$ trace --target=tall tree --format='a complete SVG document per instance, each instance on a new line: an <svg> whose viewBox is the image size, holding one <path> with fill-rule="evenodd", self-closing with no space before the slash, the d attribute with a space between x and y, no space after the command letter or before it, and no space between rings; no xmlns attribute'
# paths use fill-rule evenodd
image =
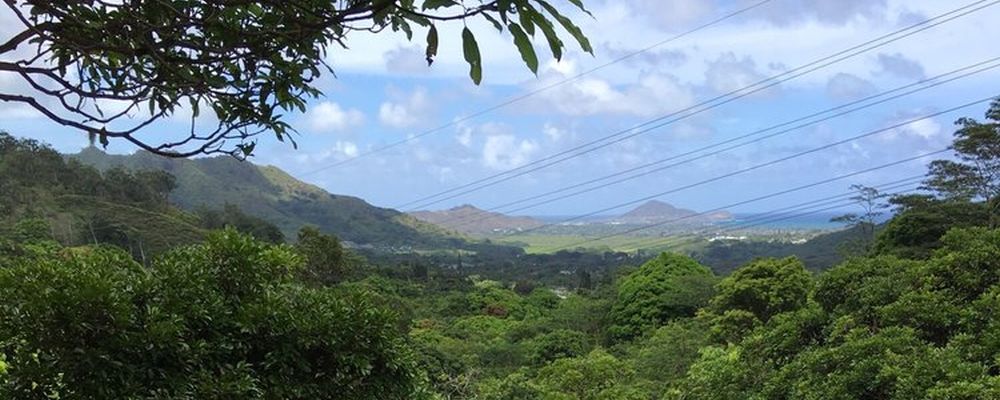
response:
<svg viewBox="0 0 1000 400"><path fill-rule="evenodd" d="M997 215L1000 210L1000 159L1000 99L996 99L985 114L986 122L980 122L971 118L961 118L955 123L959 128L954 134L955 139L951 148L955 151L955 160L937 160L931 163L925 187L948 199L971 201L982 201L989 206L991 215L990 225L995 228L1000 222Z"/></svg>
<svg viewBox="0 0 1000 400"><path fill-rule="evenodd" d="M292 129L282 114L305 109L307 99L322 94L315 84L323 71L333 72L325 60L332 45L347 49L346 41L351 32L382 32L387 28L413 38L415 27L426 29L426 58L429 64L437 57L439 42L437 25L449 22L465 24L461 36L464 60L470 65L470 77L477 85L482 79L482 58L476 38L467 22L483 17L499 31L508 31L529 70L537 71L538 59L530 38L540 31L555 58L560 59L565 47L555 27L558 23L587 53L593 50L580 28L547 0L494 0L472 5L456 0L288 0L226 1L222 0L94 1L11 0L3 2L18 20L18 32L0 42L0 75L22 81L25 91L0 91L0 101L25 104L57 123L85 132L106 146L110 139L122 139L153 153L174 157L221 153L246 158L255 148L254 136L271 131L280 141L291 140ZM170 137L140 137L140 133L153 123L181 112L190 113L191 127L189 134ZM567 0L572 7L586 12L581 0ZM201 108L210 108L213 116L203 115Z"/></svg>
<svg viewBox="0 0 1000 400"><path fill-rule="evenodd" d="M298 242L296 247L305 258L305 273L309 279L321 284L332 284L343 280L353 267L351 257L335 236L324 234L316 227L304 226L298 233Z"/></svg>
<svg viewBox="0 0 1000 400"><path fill-rule="evenodd" d="M851 186L851 190L857 193L849 199L862 209L861 213L850 213L832 218L831 222L845 223L852 228L860 231L861 237L859 241L851 241L844 244L848 247L842 250L849 254L859 253L863 254L868 252L871 248L875 238L875 230L878 220L890 206L882 200L888 197L876 188L857 184Z"/></svg>
<svg viewBox="0 0 1000 400"><path fill-rule="evenodd" d="M710 270L688 257L672 253L663 253L621 279L617 284L617 296L609 317L612 325L607 329L612 339L619 342L629 341L674 319L694 316L698 309L707 304L709 299L713 296L716 279Z"/></svg>

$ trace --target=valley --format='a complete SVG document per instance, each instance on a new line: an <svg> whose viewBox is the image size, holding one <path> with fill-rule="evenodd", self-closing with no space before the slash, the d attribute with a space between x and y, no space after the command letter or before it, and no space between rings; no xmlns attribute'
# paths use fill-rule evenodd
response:
<svg viewBox="0 0 1000 400"><path fill-rule="evenodd" d="M8 0L0 4L0 284L0 400L998 400L1000 396L1000 59L995 53L1000 0L502 0L62 1Z"/></svg>

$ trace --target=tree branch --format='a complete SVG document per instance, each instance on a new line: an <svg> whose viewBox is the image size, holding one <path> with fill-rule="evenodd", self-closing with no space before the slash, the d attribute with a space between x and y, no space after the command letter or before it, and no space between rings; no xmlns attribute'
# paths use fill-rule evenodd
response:
<svg viewBox="0 0 1000 400"><path fill-rule="evenodd" d="M15 50L19 44L32 37L33 36L37 35L37 31L29 28L21 32L10 39L6 42L0 45L0 54L6 53Z"/></svg>

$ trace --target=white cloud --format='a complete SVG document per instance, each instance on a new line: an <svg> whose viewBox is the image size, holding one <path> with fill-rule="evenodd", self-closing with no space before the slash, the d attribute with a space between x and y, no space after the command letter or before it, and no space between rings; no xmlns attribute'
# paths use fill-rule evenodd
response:
<svg viewBox="0 0 1000 400"><path fill-rule="evenodd" d="M715 91L721 93L727 93L745 88L766 79L768 76L758 71L756 63L749 55L739 59L733 52L722 53L715 61L710 61L705 72L706 84ZM764 92L771 91L775 89L769 89Z"/></svg>
<svg viewBox="0 0 1000 400"><path fill-rule="evenodd" d="M354 143L349 141L337 141L332 149L331 148L333 154L343 156L347 158L353 158L359 156L359 150L358 146Z"/></svg>
<svg viewBox="0 0 1000 400"><path fill-rule="evenodd" d="M869 81L852 74L846 73L839 73L831 77L826 86L827 95L834 99L843 100L849 100L858 99L875 93L877 89L873 83Z"/></svg>
<svg viewBox="0 0 1000 400"><path fill-rule="evenodd" d="M584 77L543 91L524 102L522 109L531 112L551 113L555 112L573 116L614 115L651 116L684 108L694 103L694 95L690 86L682 84L677 78L669 74L652 72L642 74L637 81L627 84L617 85L607 80L594 77ZM528 91L550 86L572 75L572 62L563 62L543 72L542 79L531 81Z"/></svg>
<svg viewBox="0 0 1000 400"><path fill-rule="evenodd" d="M650 157L652 150L647 140L643 140L639 138L633 138L612 145L612 150L609 155L601 157L604 162L608 163L610 167L617 169L629 168L644 164L652 160Z"/></svg>
<svg viewBox="0 0 1000 400"><path fill-rule="evenodd" d="M882 74L887 74L906 79L921 79L925 77L925 72L924 68L919 62L910 59L899 53L889 54L880 53L877 58Z"/></svg>
<svg viewBox="0 0 1000 400"><path fill-rule="evenodd" d="M566 132L550 123L545 123L542 130L544 134L548 137L550 141L555 142L559 141L566 136Z"/></svg>
<svg viewBox="0 0 1000 400"><path fill-rule="evenodd" d="M379 109L379 119L382 124L395 128L404 128L411 127L418 124L422 119L426 118L431 105L425 88L417 88L413 92L406 96L396 96L395 101L387 101L382 103Z"/></svg>
<svg viewBox="0 0 1000 400"><path fill-rule="evenodd" d="M912 123L903 128L902 128L905 133L923 138L928 140L940 136L943 132L943 127L938 123L932 119L923 119Z"/></svg>
<svg viewBox="0 0 1000 400"><path fill-rule="evenodd" d="M931 112L927 110L909 110L907 111L900 111L890 118L888 124L895 125L908 121L915 120L912 122L880 135L882 141L887 142L903 141L922 148L925 144L942 144L947 143L950 139L945 132L944 126L932 118L917 119Z"/></svg>
<svg viewBox="0 0 1000 400"><path fill-rule="evenodd" d="M391 73L398 73L410 75L426 75L430 73L430 67L426 61L423 49L418 46L401 46L382 54L385 61L386 70Z"/></svg>
<svg viewBox="0 0 1000 400"><path fill-rule="evenodd" d="M928 17L924 13L912 11L905 8L899 12L896 18L896 24L901 27L913 25L928 19Z"/></svg>
<svg viewBox="0 0 1000 400"><path fill-rule="evenodd" d="M789 26L814 21L827 25L839 26L858 20L882 20L888 7L887 0L793 0L773 2L757 9L753 15L779 26ZM757 2L757 0L741 0L746 5Z"/></svg>
<svg viewBox="0 0 1000 400"><path fill-rule="evenodd" d="M651 68L665 69L685 82L700 82L703 77L703 64L689 61L714 57L721 52L733 51L752 55L761 68L775 62L796 66L874 37L922 15L933 16L956 7L940 0L777 0L706 30L701 31L604 70L592 76L618 84L635 82L637 70ZM613 49L629 50L639 49L670 38L663 30L677 30L679 25L664 25L663 21L701 24L760 0L635 0L615 1L605 0L586 3L596 18L568 13L590 37L597 50L595 57L580 57L577 67L581 70L609 61L617 55ZM408 42L402 34L350 35L349 50L332 50L329 59L339 72L399 76L427 72L428 76L456 79L455 83L468 88L468 68L461 56L460 24L439 25L442 39L440 55L429 69L422 58L422 31L417 28L415 40ZM974 59L977 49L987 48L995 25L981 20L987 15L978 13L962 19L966 22L943 25L930 32L893 44L893 48L925 63L926 71L940 71ZM508 36L499 35L486 23L476 19L470 22L484 52L484 84L513 84L530 78ZM659 53L669 59L675 49L685 53L689 62L682 66L661 64L657 67L645 62L646 54ZM838 69L858 75L869 71L860 67L871 60L859 59L842 63ZM806 76L789 83L825 84L828 76ZM549 59L542 39L537 47L543 66ZM581 56L569 37L566 58Z"/></svg>
<svg viewBox="0 0 1000 400"><path fill-rule="evenodd" d="M526 139L518 141L515 136L506 134L488 136L483 147L482 156L482 164L487 167L496 170L503 170L517 167L527 163L530 157L539 150L539 146L535 141Z"/></svg>
<svg viewBox="0 0 1000 400"><path fill-rule="evenodd" d="M18 103L12 103L9 102L5 103L0 103L0 118L7 119L26 119L37 118L42 115L30 106Z"/></svg>
<svg viewBox="0 0 1000 400"><path fill-rule="evenodd" d="M307 121L309 126L313 131L325 133L329 132L340 131L359 126L364 123L364 114L360 111L356 109L348 109L342 108L339 104L332 102L326 101L318 104L309 109L306 115Z"/></svg>
<svg viewBox="0 0 1000 400"><path fill-rule="evenodd" d="M695 0L632 0L634 13L641 18L646 18L653 24L666 31L678 31L706 18L717 11L713 1Z"/></svg>
<svg viewBox="0 0 1000 400"><path fill-rule="evenodd" d="M436 25L441 39L437 55L432 66L427 65L422 54L427 28L414 26L414 38L410 41L402 34L385 31L377 33L353 32L346 38L347 50L333 45L326 60L336 71L353 72L365 74L388 75L419 75L451 77L464 77L462 83L473 86L468 77L468 67L463 57L461 33L466 24L473 32L481 49L484 68L484 82L490 84L502 82L511 83L529 76L530 72L526 69L509 37L499 34L491 23L481 18L472 18L465 21L452 21ZM579 16L574 13L570 16L579 20ZM422 67L416 68L420 62Z"/></svg>
<svg viewBox="0 0 1000 400"><path fill-rule="evenodd" d="M416 123L417 121L416 117L410 114L409 110L402 105L385 101L380 107L379 112L379 118L382 123L393 127L402 128L410 126Z"/></svg>
<svg viewBox="0 0 1000 400"><path fill-rule="evenodd" d="M0 118L8 119L23 118L34 118L41 117L42 114L27 104L12 102L0 102ZM0 73L0 92L4 93L19 94L24 94L31 93L31 88L28 84L11 72ZM16 33L11 33L8 37L12 36ZM1 27L0 32L5 31ZM25 48L31 46L21 46Z"/></svg>
<svg viewBox="0 0 1000 400"><path fill-rule="evenodd" d="M884 19L888 7L887 0L783 0L763 5L740 17L744 19L760 20L778 26L784 27L814 22L826 25L839 26L860 20L871 20L878 21ZM738 10L759 2L759 0L741 0L737 2L727 2L704 0L627 0L634 17L643 18L659 29L667 31L677 31L684 30L718 17L720 15Z"/></svg>
<svg viewBox="0 0 1000 400"><path fill-rule="evenodd" d="M305 165L315 165L319 163L329 162L331 158L335 160L343 160L356 157L360 154L360 149L356 143L349 141L343 141L337 140L332 147L327 147L321 151L314 153L301 152L292 154L292 159L299 163ZM280 163L280 158L273 161Z"/></svg>
<svg viewBox="0 0 1000 400"><path fill-rule="evenodd" d="M472 137L473 129L470 127L461 125L456 128L459 132L456 136L456 140L464 147L470 147L472 142Z"/></svg>
<svg viewBox="0 0 1000 400"><path fill-rule="evenodd" d="M607 43L602 46L602 53L607 57L611 59L623 59L624 64L630 67L637 68L651 68L656 69L675 68L680 66L687 62L689 58L685 51L670 48L664 49L657 49L642 51L632 46L642 45L641 43L619 44L613 44Z"/></svg>
<svg viewBox="0 0 1000 400"><path fill-rule="evenodd" d="M576 64L573 60L566 58L558 61L553 59L548 62L545 66L545 68L556 72L567 77L577 74L577 68Z"/></svg>

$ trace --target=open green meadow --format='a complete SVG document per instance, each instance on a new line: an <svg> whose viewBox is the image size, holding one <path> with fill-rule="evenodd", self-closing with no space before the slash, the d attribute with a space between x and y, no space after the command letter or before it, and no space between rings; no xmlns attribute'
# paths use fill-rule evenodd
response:
<svg viewBox="0 0 1000 400"><path fill-rule="evenodd" d="M562 250L568 250L580 248L602 251L633 252L639 250L663 250L667 249L683 252L704 246L704 241L693 237L684 235L665 237L634 237L618 236L585 242L594 239L588 236L572 235L512 235L503 237L491 239L495 242L517 245L523 247L528 254L543 254L552 253Z"/></svg>

